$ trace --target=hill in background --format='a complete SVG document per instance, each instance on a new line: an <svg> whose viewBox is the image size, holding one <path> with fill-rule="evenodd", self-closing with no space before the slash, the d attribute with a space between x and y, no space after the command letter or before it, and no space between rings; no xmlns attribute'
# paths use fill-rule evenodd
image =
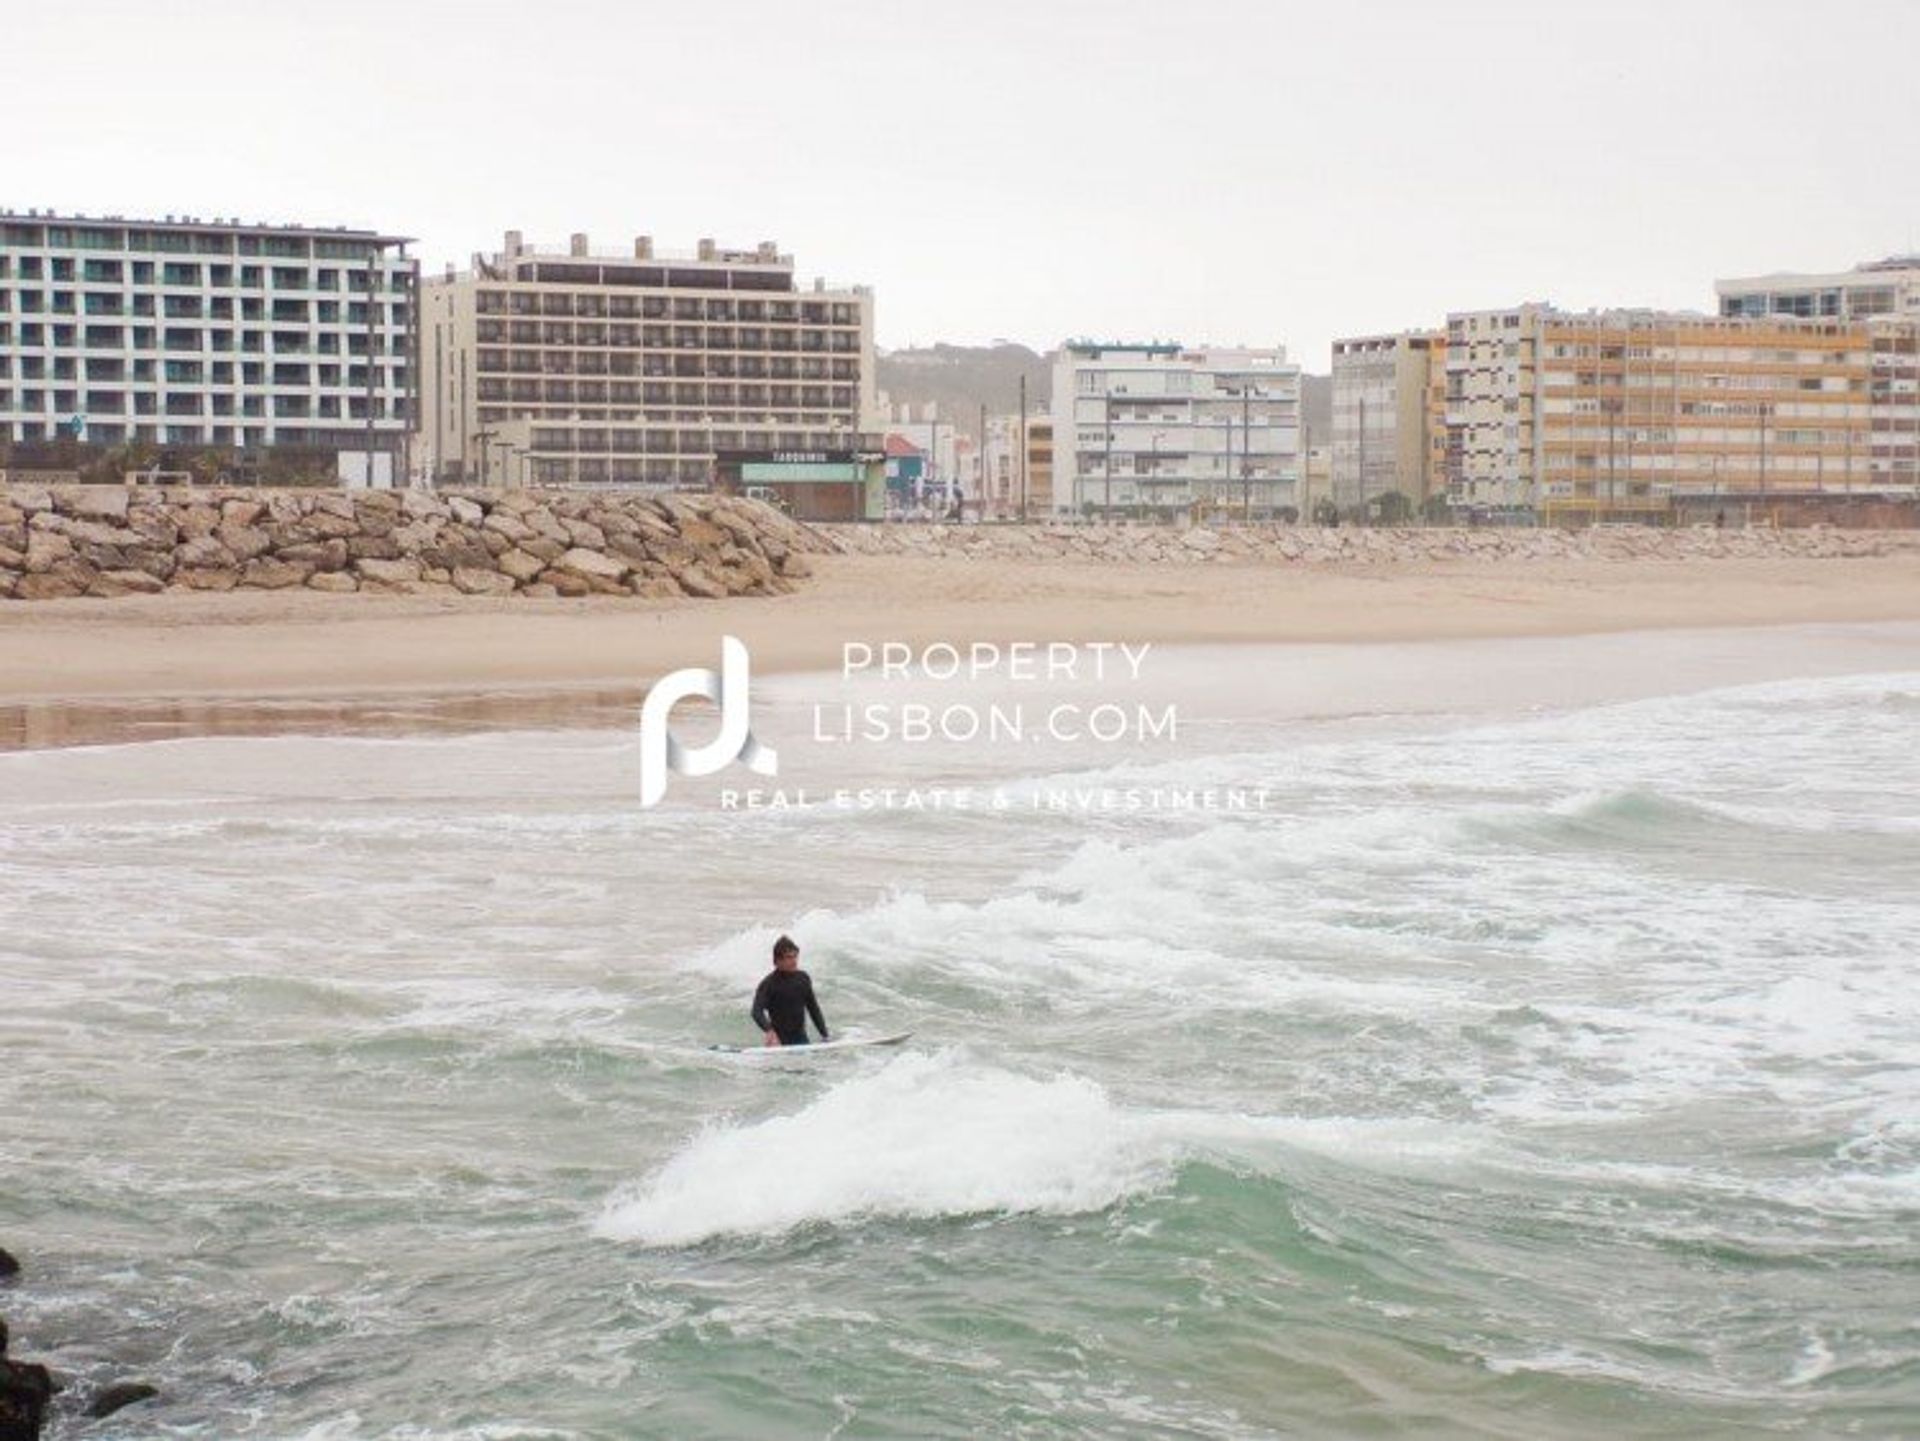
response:
<svg viewBox="0 0 1920 1441"><path fill-rule="evenodd" d="M877 384L893 405L911 404L917 416L927 403L938 404L940 417L977 440L980 408L984 404L990 416L1017 412L1020 376L1027 378L1028 415L1042 415L1050 406L1052 352L1038 353L1023 345L1003 341L989 346L937 345L878 353ZM1327 443L1331 428L1331 377L1302 374L1303 415L1315 446Z"/></svg>

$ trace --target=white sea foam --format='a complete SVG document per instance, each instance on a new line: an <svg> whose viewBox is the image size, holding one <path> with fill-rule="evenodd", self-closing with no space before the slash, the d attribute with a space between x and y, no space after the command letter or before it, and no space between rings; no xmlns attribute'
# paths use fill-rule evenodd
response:
<svg viewBox="0 0 1920 1441"><path fill-rule="evenodd" d="M960 1050L909 1054L837 1085L792 1115L711 1128L694 1137L655 1174L615 1195L594 1225L597 1235L656 1246L687 1246L723 1236L772 1236L804 1225L852 1223L877 1218L925 1219L999 1213L1073 1214L1099 1211L1169 1184L1184 1160L1201 1157L1260 1174L1283 1174L1292 1156L1316 1155L1364 1169L1432 1174L1451 1170L1479 1155L1487 1139L1475 1130L1431 1122L1325 1117L1261 1117L1123 1106L1094 1082L1067 1073L1039 1079L970 1060Z"/></svg>
<svg viewBox="0 0 1920 1441"><path fill-rule="evenodd" d="M1162 1127L1115 1106L1100 1086L1074 1076L1037 1079L971 1063L947 1053L903 1056L866 1075L843 1082L794 1114L704 1131L638 1188L616 1197L595 1226L601 1236L659 1246L685 1246L723 1235L772 1235L809 1223L836 1223L881 1216L919 1218L999 1212L1085 1213L1166 1181L1178 1151Z"/></svg>

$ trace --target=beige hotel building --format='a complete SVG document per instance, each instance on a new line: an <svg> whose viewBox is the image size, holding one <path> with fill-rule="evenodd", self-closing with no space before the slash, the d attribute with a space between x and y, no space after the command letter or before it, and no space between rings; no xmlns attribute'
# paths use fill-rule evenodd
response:
<svg viewBox="0 0 1920 1441"><path fill-rule="evenodd" d="M769 242L750 250L726 250L705 239L690 256L661 253L643 236L624 254L594 253L582 233L562 252L535 249L509 231L502 252L422 284L420 306L422 424L420 469L440 483L706 487L721 453L773 453L794 459L842 456L873 445L876 416L872 296L867 288L799 287L792 258Z"/></svg>

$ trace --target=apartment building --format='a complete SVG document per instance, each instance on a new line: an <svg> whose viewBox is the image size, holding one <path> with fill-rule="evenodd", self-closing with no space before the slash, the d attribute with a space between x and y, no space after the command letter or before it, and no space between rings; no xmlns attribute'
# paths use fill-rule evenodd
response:
<svg viewBox="0 0 1920 1441"><path fill-rule="evenodd" d="M509 231L502 251L421 287L423 448L436 477L473 483L636 484L701 488L711 483L719 453L847 453L876 448L872 294L865 288L799 287L792 258L770 243L735 251L703 239L692 254L659 253L644 235L624 254L595 254L584 234L574 234L566 251L539 250Z"/></svg>
<svg viewBox="0 0 1920 1441"><path fill-rule="evenodd" d="M1519 514L1533 505L1538 474L1537 433L1537 357L1541 320L1549 308L1532 303L1508 310L1451 314L1448 319L1444 363L1446 379L1446 468L1448 496L1455 507L1483 514Z"/></svg>
<svg viewBox="0 0 1920 1441"><path fill-rule="evenodd" d="M1167 520L1207 512L1270 518L1297 511L1302 488L1300 372L1283 350L1075 341L1064 344L1056 355L1052 393L1052 507L1058 513Z"/></svg>
<svg viewBox="0 0 1920 1441"><path fill-rule="evenodd" d="M1885 317L1920 321L1920 255L1907 255L1862 263L1847 271L1828 274L1782 272L1763 276L1715 281L1720 315L1729 318L1784 317L1852 322Z"/></svg>
<svg viewBox="0 0 1920 1441"><path fill-rule="evenodd" d="M1052 507L1056 493L1054 479L1054 430L1051 415L1042 413L1028 416L1026 424L1026 518L1043 519Z"/></svg>
<svg viewBox="0 0 1920 1441"><path fill-rule="evenodd" d="M980 514L987 519L1014 519L1044 517L1052 510L1051 421L1046 415L1008 415L989 417L984 450Z"/></svg>
<svg viewBox="0 0 1920 1441"><path fill-rule="evenodd" d="M1425 390L1425 423L1426 451L1423 462L1423 493L1427 505L1444 504L1449 494L1447 463L1448 457L1447 396L1447 332L1441 330L1432 332L1427 354L1428 363Z"/></svg>
<svg viewBox="0 0 1920 1441"><path fill-rule="evenodd" d="M1911 449L1912 324L1713 317L1645 311L1565 313L1540 304L1509 310L1449 315L1446 362L1449 489L1455 506L1490 511L1529 511L1550 522L1666 519L1680 506L1780 506L1874 492L1905 484L1896 471Z"/></svg>
<svg viewBox="0 0 1920 1441"><path fill-rule="evenodd" d="M1416 505L1425 500L1431 487L1430 449L1432 358L1436 345L1444 352L1445 335L1437 332L1408 332L1400 334L1335 340L1332 353L1331 499L1344 510L1354 509L1383 494L1396 491Z"/></svg>
<svg viewBox="0 0 1920 1441"><path fill-rule="evenodd" d="M1920 499L1920 321L1882 317L1866 321L1871 357L1869 392L1871 485L1888 495Z"/></svg>
<svg viewBox="0 0 1920 1441"><path fill-rule="evenodd" d="M157 447L260 452L280 446L355 455L361 475L395 476L414 415L414 298L418 270L403 238L364 230L252 224L227 219L93 217L0 211L0 434L19 445L70 439L101 447L147 441Z"/></svg>

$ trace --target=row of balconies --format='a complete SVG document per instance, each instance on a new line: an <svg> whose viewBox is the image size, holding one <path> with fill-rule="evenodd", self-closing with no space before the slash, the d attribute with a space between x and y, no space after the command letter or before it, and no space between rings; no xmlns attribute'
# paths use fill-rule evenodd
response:
<svg viewBox="0 0 1920 1441"><path fill-rule="evenodd" d="M648 356L643 359L630 354L482 351L476 369L480 376L526 374L638 377L654 379L827 380L858 381L858 367L851 362L724 356Z"/></svg>
<svg viewBox="0 0 1920 1441"><path fill-rule="evenodd" d="M348 331L345 346L339 345L340 335L319 335L310 346L304 340L265 344L260 333L239 333L239 345L233 344L233 332L214 332L207 342L176 341L150 336L138 336L132 341L102 337L67 338L59 344L12 344L0 334L0 374L4 373L9 352L19 353L21 360L62 361L147 352L202 356L241 354L276 355L364 355L368 353L365 335ZM410 351L403 336L387 336L387 345L374 353L403 356Z"/></svg>
<svg viewBox="0 0 1920 1441"><path fill-rule="evenodd" d="M476 296L475 311L480 316L537 316L619 319L666 319L688 321L820 324L847 327L860 326L859 307L843 302L786 302L725 299L695 300L569 292L497 292L481 290Z"/></svg>
<svg viewBox="0 0 1920 1441"><path fill-rule="evenodd" d="M236 405L232 397L159 397L142 393L85 392L53 392L51 407L33 403L39 398L29 391L18 398L17 405L0 398L0 411L17 416L53 415L64 419L75 413L83 414L90 424L96 419L119 416L186 418L288 419L333 418L365 419L366 397L242 397ZM406 417L410 406L406 396L376 396L375 420Z"/></svg>
<svg viewBox="0 0 1920 1441"><path fill-rule="evenodd" d="M695 384L672 385L550 380L505 382L483 379L476 392L482 401L521 400L552 403L578 400L591 403L618 404L695 404L710 408L738 406L819 409L852 408L856 394L851 387L808 387L727 386Z"/></svg>
<svg viewBox="0 0 1920 1441"><path fill-rule="evenodd" d="M87 291L75 293L0 290L0 313L42 316L150 317L159 314L172 318L235 319L235 299L225 295L133 293ZM242 296L238 302L240 319L280 318L303 319L318 315L324 323L338 323L343 319L366 324L366 302L362 299L256 299ZM376 324L405 324L406 308L404 301L382 306L376 303Z"/></svg>
<svg viewBox="0 0 1920 1441"><path fill-rule="evenodd" d="M154 262L115 262L87 261L76 267L69 258L16 255L10 258L0 254L0 282L34 286L108 286L142 290L296 290L319 294L364 293L367 287L366 270L343 270L336 267L274 267L215 265L203 267L192 263L161 262L156 273ZM411 267L386 266L375 270L377 292L400 293L410 289Z"/></svg>
<svg viewBox="0 0 1920 1441"><path fill-rule="evenodd" d="M702 456L719 451L769 445L764 434L715 428L678 430L591 426L561 427L536 425L531 434L533 449L581 454L633 454ZM790 448L829 447L847 442L845 433L828 431L817 434L802 430L792 434Z"/></svg>
<svg viewBox="0 0 1920 1441"><path fill-rule="evenodd" d="M158 371L150 365L111 368L90 366L83 374L74 369L49 373L25 371L18 378L24 383L83 383L95 385L172 386L258 387L270 385L309 389L364 388L367 378L366 367L338 367L274 366L270 376L263 365L251 364L240 367L238 375L230 364L204 365L198 362L173 362ZM386 388L405 389L407 372L406 367L376 367L375 384Z"/></svg>
<svg viewBox="0 0 1920 1441"><path fill-rule="evenodd" d="M579 422L600 421L612 424L743 426L760 433L748 443L767 443L767 434L783 426L821 427L825 433L843 444L855 431L855 418L849 413L750 414L737 412L721 415L695 410L658 409L613 411L595 415L576 410L549 413L530 407L484 407L478 412L481 425L495 425L518 421L567 420ZM802 448L782 443L777 448ZM715 430L716 436L728 433L723 430ZM723 446L719 448L746 448L741 446Z"/></svg>
<svg viewBox="0 0 1920 1441"><path fill-rule="evenodd" d="M666 327L592 326L557 323L482 321L476 327L476 341L481 344L506 344L569 348L735 350L853 354L859 350L857 335L816 330L793 332L752 328L717 327L673 330Z"/></svg>

